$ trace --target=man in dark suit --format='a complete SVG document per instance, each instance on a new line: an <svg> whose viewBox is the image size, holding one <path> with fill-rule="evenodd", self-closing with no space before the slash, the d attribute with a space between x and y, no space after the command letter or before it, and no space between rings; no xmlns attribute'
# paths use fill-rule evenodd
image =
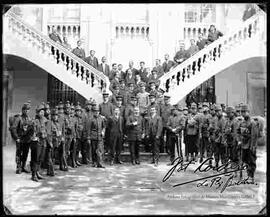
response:
<svg viewBox="0 0 270 217"><path fill-rule="evenodd" d="M206 47L207 40L204 38L203 37L203 33L200 33L198 36L197 47L198 45L199 50L204 49L202 48Z"/></svg>
<svg viewBox="0 0 270 217"><path fill-rule="evenodd" d="M93 55L95 55L95 51L94 50L90 50L90 56L89 56L85 58L85 62L86 62L90 65L94 67L96 69L97 69L99 64L98 63L98 59Z"/></svg>
<svg viewBox="0 0 270 217"><path fill-rule="evenodd" d="M162 67L160 59L156 59L156 64L154 68L153 67L153 71L156 71L157 72L157 76L160 77L164 74L163 67Z"/></svg>
<svg viewBox="0 0 270 217"><path fill-rule="evenodd" d="M124 121L123 123L123 117L120 116L120 110L118 107L114 107L114 114L108 120L108 127L110 138L110 144L109 148L110 152L110 165L113 165L114 161L115 159L116 161L116 163L122 164L120 157L122 146Z"/></svg>
<svg viewBox="0 0 270 217"><path fill-rule="evenodd" d="M142 81L147 82L147 72L145 67L145 63L146 62L142 61L140 63L140 68L141 69L137 70L139 75L140 75Z"/></svg>
<svg viewBox="0 0 270 217"><path fill-rule="evenodd" d="M112 70L110 72L109 79L110 81L114 79L115 76L118 71L118 68L116 63L113 63L112 66Z"/></svg>
<svg viewBox="0 0 270 217"><path fill-rule="evenodd" d="M127 73L123 71L123 65L122 64L118 64L118 70L120 73L121 78L124 79L125 79L126 74Z"/></svg>
<svg viewBox="0 0 270 217"><path fill-rule="evenodd" d="M129 62L129 67L126 71L126 74L128 70L131 69L132 73L132 74L134 77L136 73L137 75L137 69L134 68L133 65L134 67L134 63L131 59Z"/></svg>
<svg viewBox="0 0 270 217"><path fill-rule="evenodd" d="M106 58L107 57L103 56L101 61L103 62L99 65L98 70L102 72L103 72L103 74L107 76L109 79L110 73L110 69L108 64L106 64Z"/></svg>
<svg viewBox="0 0 270 217"><path fill-rule="evenodd" d="M79 39L77 42L77 47L72 50L72 53L79 57L80 58L84 60L85 58L85 52L83 48L81 48L81 42Z"/></svg>
<svg viewBox="0 0 270 217"><path fill-rule="evenodd" d="M182 43L180 45L180 50L175 54L174 61L178 64L179 64L185 61L188 57L187 51L185 49L185 45L186 44Z"/></svg>
<svg viewBox="0 0 270 217"><path fill-rule="evenodd" d="M165 54L165 61L164 61L162 66L164 73L166 73L170 71L170 69L176 64L171 60L169 60L169 55L167 54Z"/></svg>
<svg viewBox="0 0 270 217"><path fill-rule="evenodd" d="M58 43L62 44L62 42L61 38L57 32L56 31L54 25L52 28L52 33L49 34L49 37L54 41Z"/></svg>

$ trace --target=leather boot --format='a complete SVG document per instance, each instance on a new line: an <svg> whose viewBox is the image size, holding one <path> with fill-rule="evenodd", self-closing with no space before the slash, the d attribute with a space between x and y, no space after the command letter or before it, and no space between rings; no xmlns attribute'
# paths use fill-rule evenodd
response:
<svg viewBox="0 0 270 217"><path fill-rule="evenodd" d="M36 182L38 182L38 177L37 179L36 171L35 173L33 170L31 179Z"/></svg>
<svg viewBox="0 0 270 217"><path fill-rule="evenodd" d="M133 165L137 164L135 162L135 160L132 160L131 164L132 162L132 166Z"/></svg>
<svg viewBox="0 0 270 217"><path fill-rule="evenodd" d="M44 177L40 175L40 174L37 170L36 175L38 179L44 179Z"/></svg>
<svg viewBox="0 0 270 217"><path fill-rule="evenodd" d="M23 162L22 165L22 170L21 171L26 173L30 173L30 171L26 169L25 165L26 167L26 162Z"/></svg>

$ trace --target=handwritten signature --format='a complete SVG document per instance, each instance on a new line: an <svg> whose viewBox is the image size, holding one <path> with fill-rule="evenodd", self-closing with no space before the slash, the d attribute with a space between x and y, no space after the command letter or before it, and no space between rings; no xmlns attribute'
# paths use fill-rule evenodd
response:
<svg viewBox="0 0 270 217"><path fill-rule="evenodd" d="M242 179L238 181L233 180L234 176L233 173L235 172L242 171L247 169L247 165L240 165L229 161L224 164L223 164L218 167L213 167L209 165L205 164L209 161L214 159L212 158L208 158L199 165L194 171L194 173L205 173L211 171L215 171L219 173L205 177L184 182L173 185L173 187L176 187L194 182L199 182L196 187L212 187L216 186L217 189L221 187L221 193L228 187L237 185L246 184L253 184L257 185L257 183L255 183L247 178L246 179ZM175 171L178 172L183 171L185 172L189 166L190 165L195 163L191 161L187 162L183 162L183 158L179 157L172 162L172 166L173 165L165 175L162 181L165 182L170 178ZM225 182L223 179L224 176L229 177Z"/></svg>

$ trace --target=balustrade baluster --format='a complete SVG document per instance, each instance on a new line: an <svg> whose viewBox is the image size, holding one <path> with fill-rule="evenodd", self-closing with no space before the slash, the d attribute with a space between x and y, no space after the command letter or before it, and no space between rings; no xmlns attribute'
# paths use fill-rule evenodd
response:
<svg viewBox="0 0 270 217"><path fill-rule="evenodd" d="M170 86L170 79L167 79L166 82L165 86L166 90L166 92L169 92Z"/></svg>
<svg viewBox="0 0 270 217"><path fill-rule="evenodd" d="M91 73L91 87L94 87L95 79L95 77L93 73Z"/></svg>
<svg viewBox="0 0 270 217"><path fill-rule="evenodd" d="M201 62L202 58L200 57L197 62L197 68L200 73L201 67Z"/></svg>
<svg viewBox="0 0 270 217"><path fill-rule="evenodd" d="M90 75L89 70L86 69L86 83L89 84L90 82Z"/></svg>
<svg viewBox="0 0 270 217"><path fill-rule="evenodd" d="M184 67L182 75L182 82L184 82L186 75L186 69Z"/></svg>
<svg viewBox="0 0 270 217"><path fill-rule="evenodd" d="M181 71L177 72L177 85L181 84L180 83L180 79L181 81L180 76L181 78L181 72L179 72Z"/></svg>
<svg viewBox="0 0 270 217"><path fill-rule="evenodd" d="M192 68L192 74L195 75L196 71L196 61L193 61Z"/></svg>
<svg viewBox="0 0 270 217"><path fill-rule="evenodd" d="M66 70L69 71L70 71L71 66L70 63L70 59L68 55L64 56L67 58L65 58L66 66Z"/></svg>
<svg viewBox="0 0 270 217"><path fill-rule="evenodd" d="M81 80L84 81L85 79L85 71L83 66L81 66L81 71L80 69L81 73Z"/></svg>

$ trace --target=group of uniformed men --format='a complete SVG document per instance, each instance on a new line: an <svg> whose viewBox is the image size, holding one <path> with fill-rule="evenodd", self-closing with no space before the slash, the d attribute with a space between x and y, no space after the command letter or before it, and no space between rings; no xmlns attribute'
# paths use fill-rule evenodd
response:
<svg viewBox="0 0 270 217"><path fill-rule="evenodd" d="M68 171L69 167L77 167L83 164L92 164L93 167L104 168L103 160L105 152L108 152L110 166L115 163L122 164L121 157L124 142L129 144L132 165L140 164L140 145L144 144L145 151L152 151L152 163L158 167L159 153L164 151L170 154L170 166L174 162L176 155L187 161L196 161L200 157L200 163L206 158L210 158L209 165L218 168L220 159L222 164L229 162L248 165L247 176L253 179L256 166L256 151L258 132L257 121L250 118L248 105L223 108L219 105L211 105L204 103L198 106L193 102L189 108L170 104L170 96L165 95L162 103L156 101L156 95L150 93L149 98L150 102L147 107L138 106L138 97L132 95L127 104L123 106L123 95L110 95L104 91L102 103L98 105L94 100L87 100L84 110L79 104L74 106L67 101L65 105L61 102L52 110L48 103L43 103L36 108L36 117L32 119L29 115L30 103L25 103L22 107L22 114L14 117L14 121L10 128L12 137L16 142L16 160L17 166L16 173L29 172L26 167L26 162L29 150L31 148L31 160L30 165L32 173L32 181L44 178L40 173L41 168L47 169L47 175L55 176L54 164L59 164L60 170ZM185 145L185 153L182 155L182 137ZM78 159L81 154L81 160Z"/></svg>

